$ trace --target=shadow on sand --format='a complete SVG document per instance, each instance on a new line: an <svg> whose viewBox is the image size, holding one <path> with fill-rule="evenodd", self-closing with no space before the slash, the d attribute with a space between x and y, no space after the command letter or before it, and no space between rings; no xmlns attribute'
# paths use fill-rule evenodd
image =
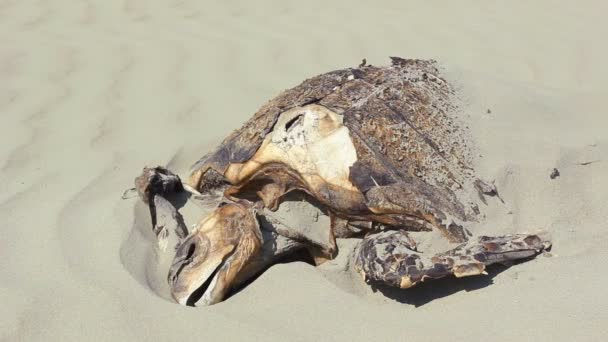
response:
<svg viewBox="0 0 608 342"><path fill-rule="evenodd" d="M487 268L488 275L484 276L476 276L457 279L453 277L448 277L419 285L406 291L396 288L383 285L382 284L372 285L372 291L381 293L388 298L401 303L413 305L419 307L438 299L448 296L461 291L473 291L484 288L493 284L493 278L504 271L509 267L501 265L492 265Z"/></svg>

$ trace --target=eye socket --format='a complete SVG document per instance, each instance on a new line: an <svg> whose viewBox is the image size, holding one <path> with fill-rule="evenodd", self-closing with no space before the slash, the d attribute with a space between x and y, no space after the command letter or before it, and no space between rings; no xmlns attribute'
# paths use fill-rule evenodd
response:
<svg viewBox="0 0 608 342"><path fill-rule="evenodd" d="M295 117L289 120L285 125L285 127L286 131L290 131L295 125L299 123L303 120L304 114L300 114Z"/></svg>

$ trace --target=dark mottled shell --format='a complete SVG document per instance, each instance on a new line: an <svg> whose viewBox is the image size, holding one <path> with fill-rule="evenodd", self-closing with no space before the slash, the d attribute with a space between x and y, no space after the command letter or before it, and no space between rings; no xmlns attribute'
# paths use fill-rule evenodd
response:
<svg viewBox="0 0 608 342"><path fill-rule="evenodd" d="M375 196L373 190L380 189L382 194L397 194L390 200L404 206L411 206L409 201L420 200L420 194L424 195L426 205L437 208L439 219L445 219L444 212L466 220L474 210L457 199L455 193L466 185L473 184L470 156L462 126L455 123L453 114L455 110L453 88L440 76L434 61L404 59L393 57L391 65L382 67L364 66L334 71L314 77L291 89L285 91L267 103L241 128L225 139L218 149L199 160L193 167L193 171L205 171L210 168L222 175L231 163L240 163L249 160L259 148L267 134L271 131L280 114L291 108L316 103L343 115L344 125L348 127L358 155L358 161L351 167L350 180L371 202ZM408 199L408 193L414 194Z"/></svg>

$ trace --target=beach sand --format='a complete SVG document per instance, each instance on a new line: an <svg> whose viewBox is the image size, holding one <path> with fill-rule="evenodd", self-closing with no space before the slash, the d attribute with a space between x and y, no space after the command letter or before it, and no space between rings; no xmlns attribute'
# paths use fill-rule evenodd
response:
<svg viewBox="0 0 608 342"><path fill-rule="evenodd" d="M309 1L290 4L282 1L226 2L169 1L162 5L144 1L0 1L0 216L3 228L0 243L0 338L11 341L142 340L384 341L388 340L597 341L608 336L608 272L608 118L604 102L608 95L606 2L496 1L423 2L419 1ZM165 262L141 241L152 243L136 199L120 199L144 165L173 165L180 171L208 151L280 91L322 72L359 64L362 58L375 65L389 64L388 56L437 59L445 69L445 75L459 90L479 156L476 167L479 175L495 182L505 203L493 199L485 209L488 220L470 229L476 234L547 230L553 237L552 257L543 257L506 269L497 269L485 277L433 282L391 298L372 292L361 282L326 265L320 269L301 262L274 266L233 298L212 307L182 307L161 296L163 283L157 266ZM553 180L549 176L555 167L561 175Z"/></svg>

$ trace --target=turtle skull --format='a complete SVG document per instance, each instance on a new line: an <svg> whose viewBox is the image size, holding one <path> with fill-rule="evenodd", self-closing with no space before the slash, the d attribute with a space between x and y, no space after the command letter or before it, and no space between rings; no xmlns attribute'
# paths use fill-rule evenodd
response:
<svg viewBox="0 0 608 342"><path fill-rule="evenodd" d="M174 260L169 272L168 279L173 298L179 303L185 305L212 305L223 300L235 282L241 270L259 253L262 241L261 234L254 212L248 205L240 203L231 203L220 206L217 210L201 221L197 227L179 246Z"/></svg>

